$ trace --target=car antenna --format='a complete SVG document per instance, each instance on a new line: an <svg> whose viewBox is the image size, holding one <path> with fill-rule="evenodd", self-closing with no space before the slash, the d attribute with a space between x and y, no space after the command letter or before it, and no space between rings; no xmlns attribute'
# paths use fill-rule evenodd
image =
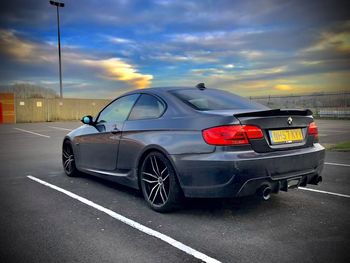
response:
<svg viewBox="0 0 350 263"><path fill-rule="evenodd" d="M206 88L204 83L199 83L196 85L196 89L197 88L201 90L205 90Z"/></svg>

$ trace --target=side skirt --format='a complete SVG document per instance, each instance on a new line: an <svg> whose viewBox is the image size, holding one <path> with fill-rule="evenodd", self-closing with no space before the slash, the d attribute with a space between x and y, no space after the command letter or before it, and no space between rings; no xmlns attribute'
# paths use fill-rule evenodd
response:
<svg viewBox="0 0 350 263"><path fill-rule="evenodd" d="M85 168L87 169L78 169L82 172L85 173L104 179L118 183L135 189L139 189L139 187L137 173L136 169L126 170L107 171L94 169L89 169Z"/></svg>

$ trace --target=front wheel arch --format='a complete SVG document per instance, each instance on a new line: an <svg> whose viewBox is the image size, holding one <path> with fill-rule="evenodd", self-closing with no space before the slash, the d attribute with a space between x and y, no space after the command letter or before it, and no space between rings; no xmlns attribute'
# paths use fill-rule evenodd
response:
<svg viewBox="0 0 350 263"><path fill-rule="evenodd" d="M62 146L62 162L63 168L67 176L74 177L78 176L80 173L76 166L76 153L74 150L74 148L72 142L67 138L66 137L63 141ZM66 169L65 162L67 159L71 159L71 157L67 158L69 153L72 157L73 161L70 161L71 165L70 169Z"/></svg>

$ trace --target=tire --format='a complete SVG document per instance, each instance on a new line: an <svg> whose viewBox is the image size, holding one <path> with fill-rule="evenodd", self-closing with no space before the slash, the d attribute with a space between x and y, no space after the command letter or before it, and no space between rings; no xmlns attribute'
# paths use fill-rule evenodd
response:
<svg viewBox="0 0 350 263"><path fill-rule="evenodd" d="M79 175L79 172L76 167L75 162L75 158L71 143L70 142L66 140L63 144L62 151L62 160L63 168L67 176L71 177L75 177Z"/></svg>
<svg viewBox="0 0 350 263"><path fill-rule="evenodd" d="M183 198L183 194L181 189L177 180L176 173L172 165L168 159L162 154L158 152L150 152L142 162L140 167L139 174L140 183L142 191L144 198L150 207L154 210L158 212L168 212L173 210L179 207L181 203Z"/></svg>

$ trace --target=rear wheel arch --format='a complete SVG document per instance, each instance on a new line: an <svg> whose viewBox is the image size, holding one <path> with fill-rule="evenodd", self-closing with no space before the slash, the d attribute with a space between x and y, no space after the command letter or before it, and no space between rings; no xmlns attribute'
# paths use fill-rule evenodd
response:
<svg viewBox="0 0 350 263"><path fill-rule="evenodd" d="M139 161L138 178L139 186L145 200L152 209L158 212L168 212L180 207L184 198L183 191L179 183L175 169L169 157L162 152L154 148L145 151Z"/></svg>
<svg viewBox="0 0 350 263"><path fill-rule="evenodd" d="M176 179L180 186L180 188L182 188L179 178L179 174L175 165L171 157L170 157L168 152L164 149L163 148L156 145L151 145L147 147L146 147L142 153L141 153L139 158L137 159L136 168L136 172L138 180L138 185L140 190L141 189L140 180L140 169L145 158L152 152L158 152L165 156L164 157L168 159L171 164L173 169L174 169L176 177Z"/></svg>

